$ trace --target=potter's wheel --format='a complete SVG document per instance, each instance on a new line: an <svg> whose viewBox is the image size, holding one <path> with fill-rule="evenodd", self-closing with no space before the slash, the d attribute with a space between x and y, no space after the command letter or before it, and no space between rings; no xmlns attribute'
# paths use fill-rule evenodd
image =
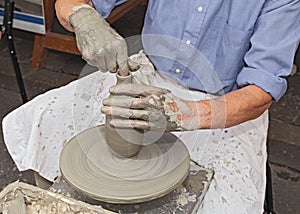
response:
<svg viewBox="0 0 300 214"><path fill-rule="evenodd" d="M190 159L189 154L184 144L175 136L169 133L164 134L160 140L154 144L143 146L138 155L130 159L119 158L112 154L104 140L104 126L99 126L88 129L70 140L61 153L60 162L60 169L65 180L75 189L97 200L113 203L123 204L136 203L147 201L163 196L173 190L181 184L188 174L190 163Z"/></svg>

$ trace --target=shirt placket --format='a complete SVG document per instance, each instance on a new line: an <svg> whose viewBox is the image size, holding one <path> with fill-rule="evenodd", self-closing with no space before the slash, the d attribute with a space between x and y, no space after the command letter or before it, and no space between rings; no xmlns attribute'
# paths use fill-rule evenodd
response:
<svg viewBox="0 0 300 214"><path fill-rule="evenodd" d="M200 36L201 31L201 27L203 26L204 19L206 14L209 7L210 0L194 0L193 7L190 14L186 27L185 27L183 35L181 39L181 43L179 47L177 57L174 61L171 71L171 73L175 73L175 74L178 79L182 79L186 68L185 69L186 64L192 56L195 51L195 47L194 44L197 44L197 41Z"/></svg>

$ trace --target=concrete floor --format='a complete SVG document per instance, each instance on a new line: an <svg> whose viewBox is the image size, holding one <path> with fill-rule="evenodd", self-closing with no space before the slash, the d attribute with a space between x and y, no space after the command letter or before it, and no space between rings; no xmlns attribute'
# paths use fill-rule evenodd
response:
<svg viewBox="0 0 300 214"><path fill-rule="evenodd" d="M300 129L300 70L296 74L288 78L289 86L288 91L279 103L274 103L270 110L270 125L268 141L269 157L271 164L273 179L274 197L275 209L278 214L293 214L299 212L300 208ZM26 88L29 98L32 98L46 91L66 84L78 78L79 73L86 63L78 56L54 51L49 52L47 63L44 67L35 71L31 70L31 61L34 35L30 33L17 30L14 30L15 44ZM6 114L22 104L10 57L5 38L0 43L0 117L1 121ZM0 190L13 181L18 180L33 184L33 176L31 171L19 172L10 157L3 142L3 137L1 132L0 139ZM114 24L114 25L124 37L139 34L142 23L142 16L144 12L143 8L137 8ZM300 50L294 60L300 69ZM63 31L60 27L56 24L57 31Z"/></svg>

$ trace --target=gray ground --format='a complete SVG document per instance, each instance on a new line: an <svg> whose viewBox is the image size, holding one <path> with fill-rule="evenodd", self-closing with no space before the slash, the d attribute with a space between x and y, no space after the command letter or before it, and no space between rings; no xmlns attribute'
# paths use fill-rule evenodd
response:
<svg viewBox="0 0 300 214"><path fill-rule="evenodd" d="M270 125L268 142L269 156L272 170L274 194L275 208L278 214L290 214L298 213L300 209L300 140L300 70L295 75L288 78L289 86L287 93L280 102L273 104L270 111ZM85 64L79 56L51 51L49 53L46 66L34 72L31 68L31 63L34 35L30 33L14 30L16 48L28 95L31 98L50 89L64 85L73 80L77 79L79 73ZM9 112L22 104L7 46L6 40L1 40L0 45L0 120ZM1 132L0 139L0 190L8 184L18 179L28 183L33 183L33 176L31 171L19 172L10 157L3 142L3 137ZM113 25L125 36L135 35L139 33L142 20L142 16L143 12L142 8L137 8ZM300 69L300 52L299 50L295 62ZM62 31L62 29L56 24L56 31Z"/></svg>

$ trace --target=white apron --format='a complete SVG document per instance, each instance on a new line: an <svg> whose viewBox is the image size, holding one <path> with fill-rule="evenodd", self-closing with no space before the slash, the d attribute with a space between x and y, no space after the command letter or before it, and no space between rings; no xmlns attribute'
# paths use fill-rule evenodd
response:
<svg viewBox="0 0 300 214"><path fill-rule="evenodd" d="M108 96L108 88L116 83L115 74L95 72L60 88L51 90L37 97L8 114L3 120L3 128L4 140L9 152L20 171L31 169L37 172L42 176L51 181L61 175L59 169L59 156L64 144L77 133L94 126L105 123L104 116L100 111L103 99ZM268 111L258 118L230 128L181 132L174 132L186 145L191 155L191 159L203 166L214 170L215 176L203 201L197 213L206 214L238 214L249 213L254 214L263 213L263 206L265 190L266 145L268 122ZM141 69L134 74L136 82L140 82L170 89L177 96L187 100L212 99L212 96L201 92L188 90L171 81L164 78L157 74L153 76L153 66L141 52L140 55L132 56L133 60L142 63Z"/></svg>

